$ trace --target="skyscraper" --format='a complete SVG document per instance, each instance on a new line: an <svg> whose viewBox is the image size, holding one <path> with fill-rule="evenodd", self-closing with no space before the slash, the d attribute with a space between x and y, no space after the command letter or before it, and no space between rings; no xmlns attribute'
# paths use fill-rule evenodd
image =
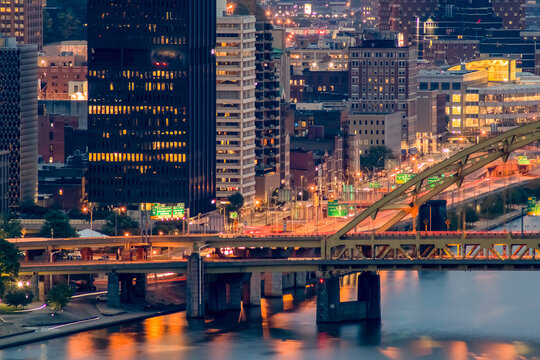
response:
<svg viewBox="0 0 540 360"><path fill-rule="evenodd" d="M40 51L43 45L43 9L41 0L4 0L0 2L0 34L11 37L15 37L18 43L31 44L36 45Z"/></svg>
<svg viewBox="0 0 540 360"><path fill-rule="evenodd" d="M382 32L373 39L367 39L365 35L361 46L349 48L350 89L351 113L355 114L378 113L387 113L402 112L401 132L402 150L410 150L415 147L416 133L415 127L417 115L416 109L417 95L417 56L415 47L398 47L397 42L393 33Z"/></svg>
<svg viewBox="0 0 540 360"><path fill-rule="evenodd" d="M37 187L37 49L35 45L18 45L15 38L4 38L0 36L0 150L9 150L9 183L8 196L9 208L17 208L21 200L35 200Z"/></svg>
<svg viewBox="0 0 540 360"><path fill-rule="evenodd" d="M241 193L244 197L246 206L252 206L254 202L255 190L255 16L226 16L217 18L217 44L216 48L217 68L217 198L223 202L230 194Z"/></svg>
<svg viewBox="0 0 540 360"><path fill-rule="evenodd" d="M120 0L116 1L88 0L88 32L89 142L88 201L106 204L161 203L184 203L193 214L214 210L215 196L216 136L215 57L214 53L216 17L215 0Z"/></svg>
<svg viewBox="0 0 540 360"><path fill-rule="evenodd" d="M282 52L273 48L272 24L267 21L257 21L256 26L256 87L255 91L256 101L255 105L256 145L255 151L256 159L256 168L257 196L267 202L268 193L280 186L280 176L281 172L280 163L281 117L280 103L281 99L280 83L281 59Z"/></svg>

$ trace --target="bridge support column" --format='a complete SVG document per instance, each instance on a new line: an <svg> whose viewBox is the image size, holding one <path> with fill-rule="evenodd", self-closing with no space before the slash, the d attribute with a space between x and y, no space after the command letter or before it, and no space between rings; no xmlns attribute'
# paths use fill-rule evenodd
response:
<svg viewBox="0 0 540 360"><path fill-rule="evenodd" d="M131 251L129 248L124 248L121 252L121 260L124 261L130 261L132 260L132 256Z"/></svg>
<svg viewBox="0 0 540 360"><path fill-rule="evenodd" d="M147 275L145 274L137 274L135 280L135 296L144 298L146 297L147 287Z"/></svg>
<svg viewBox="0 0 540 360"><path fill-rule="evenodd" d="M107 305L110 307L120 307L120 292L119 288L120 284L119 281L119 277L117 273L113 272L108 274L107 295Z"/></svg>
<svg viewBox="0 0 540 360"><path fill-rule="evenodd" d="M373 272L365 272L358 276L357 286L358 296L356 301L340 302L340 278L337 276L329 276L319 279L317 286L317 322L335 322L370 319L381 319L380 296L380 279L379 275Z"/></svg>
<svg viewBox="0 0 540 360"><path fill-rule="evenodd" d="M187 281L186 316L192 318L199 318L205 316L204 279L204 263L199 254L194 252L188 259L187 268Z"/></svg>
<svg viewBox="0 0 540 360"><path fill-rule="evenodd" d="M296 272L295 275L295 287L298 288L303 288L305 287L307 282L306 277L307 279L307 273L305 272Z"/></svg>
<svg viewBox="0 0 540 360"><path fill-rule="evenodd" d="M91 248L87 247L81 249L81 259L84 260L92 260L93 258L93 253Z"/></svg>
<svg viewBox="0 0 540 360"><path fill-rule="evenodd" d="M261 272L252 272L249 283L247 287L247 293L244 297L243 304L250 306L260 306L261 302Z"/></svg>
<svg viewBox="0 0 540 360"><path fill-rule="evenodd" d="M40 300L39 281L39 275L36 273L34 273L31 278L30 281L30 285L33 296L33 300L36 301Z"/></svg>
<svg viewBox="0 0 540 360"><path fill-rule="evenodd" d="M264 289L264 297L281 297L283 293L283 276L281 272L265 272L264 275L264 282L265 280Z"/></svg>
<svg viewBox="0 0 540 360"><path fill-rule="evenodd" d="M147 251L146 247L136 247L136 260L146 260L147 258Z"/></svg>
<svg viewBox="0 0 540 360"><path fill-rule="evenodd" d="M282 289L291 289L295 287L295 280L296 276L295 273L282 273Z"/></svg>
<svg viewBox="0 0 540 360"><path fill-rule="evenodd" d="M130 302L132 293L133 293L133 274L120 274L119 279L120 277L120 287L121 289L120 294L120 298L122 302Z"/></svg>
<svg viewBox="0 0 540 360"><path fill-rule="evenodd" d="M208 297L208 305L207 309L209 314L219 314L225 312L227 308L227 284L222 277L218 277L218 282L212 284L208 288L209 292Z"/></svg>
<svg viewBox="0 0 540 360"><path fill-rule="evenodd" d="M230 310L241 310L242 292L242 275L240 274L238 275L230 275L229 280L227 284L228 290L227 302L226 307Z"/></svg>
<svg viewBox="0 0 540 360"><path fill-rule="evenodd" d="M374 272L368 272L364 272L359 275L357 281L357 300L359 301L366 302L366 319L381 319L381 298L380 275Z"/></svg>
<svg viewBox="0 0 540 360"><path fill-rule="evenodd" d="M339 322L340 320L339 312L340 300L340 290L339 277L335 276L324 277L320 279L317 285L317 297L316 320L318 322Z"/></svg>

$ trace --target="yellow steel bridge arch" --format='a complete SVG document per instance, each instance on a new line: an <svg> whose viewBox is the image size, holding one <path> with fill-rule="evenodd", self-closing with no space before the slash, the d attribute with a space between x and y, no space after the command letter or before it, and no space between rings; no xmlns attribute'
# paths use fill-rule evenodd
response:
<svg viewBox="0 0 540 360"><path fill-rule="evenodd" d="M330 256L332 248L343 241L344 236L369 217L375 219L381 210L396 210L397 212L394 216L375 231L380 232L385 232L408 215L416 216L420 206L454 184L460 187L465 177L480 169L486 165L498 159L507 160L511 152L536 141L540 140L540 120L510 130L481 142L461 151L445 160L429 167L373 204L332 235L325 239L321 250L323 259ZM438 176L440 180L435 184L428 184L427 178Z"/></svg>

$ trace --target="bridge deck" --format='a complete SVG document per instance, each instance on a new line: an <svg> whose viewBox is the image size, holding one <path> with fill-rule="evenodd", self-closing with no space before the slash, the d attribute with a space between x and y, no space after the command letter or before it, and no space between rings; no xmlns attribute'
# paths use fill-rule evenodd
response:
<svg viewBox="0 0 540 360"><path fill-rule="evenodd" d="M292 272L299 271L370 271L393 270L407 270L430 271L445 270L468 271L496 270L511 271L520 270L533 271L540 270L540 259L503 260L493 259L476 259L454 260L450 259L380 260L331 260L309 259L243 259L239 260L221 260L205 261L205 273L234 273L276 271ZM79 274L116 272L121 273L141 273L170 272L183 273L187 268L187 260L173 260L171 261L134 261L130 262L110 261L76 261L48 264L26 263L21 266L20 275L30 275L36 273L41 275L58 274Z"/></svg>

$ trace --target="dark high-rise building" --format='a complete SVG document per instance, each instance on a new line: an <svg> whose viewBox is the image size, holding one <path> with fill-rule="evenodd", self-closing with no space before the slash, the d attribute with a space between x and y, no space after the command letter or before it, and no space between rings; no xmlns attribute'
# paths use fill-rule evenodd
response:
<svg viewBox="0 0 540 360"><path fill-rule="evenodd" d="M439 4L439 0L381 0L379 8L379 17L378 21L380 30L390 30L402 34L404 45L416 44L418 39L417 28L417 20L430 16L435 13Z"/></svg>
<svg viewBox="0 0 540 360"><path fill-rule="evenodd" d="M88 120L89 140L88 201L102 204L167 203L183 202L193 214L209 211L215 208L216 121L215 70L216 60L214 52L216 27L216 0L118 0L114 1L88 0L88 67L89 111Z"/></svg>
<svg viewBox="0 0 540 360"><path fill-rule="evenodd" d="M9 167L8 171L9 179L8 197L9 207L13 209L17 208L21 200L35 200L37 188L37 99L37 48L33 45L18 45L15 38L4 38L0 35L0 150L9 150Z"/></svg>

